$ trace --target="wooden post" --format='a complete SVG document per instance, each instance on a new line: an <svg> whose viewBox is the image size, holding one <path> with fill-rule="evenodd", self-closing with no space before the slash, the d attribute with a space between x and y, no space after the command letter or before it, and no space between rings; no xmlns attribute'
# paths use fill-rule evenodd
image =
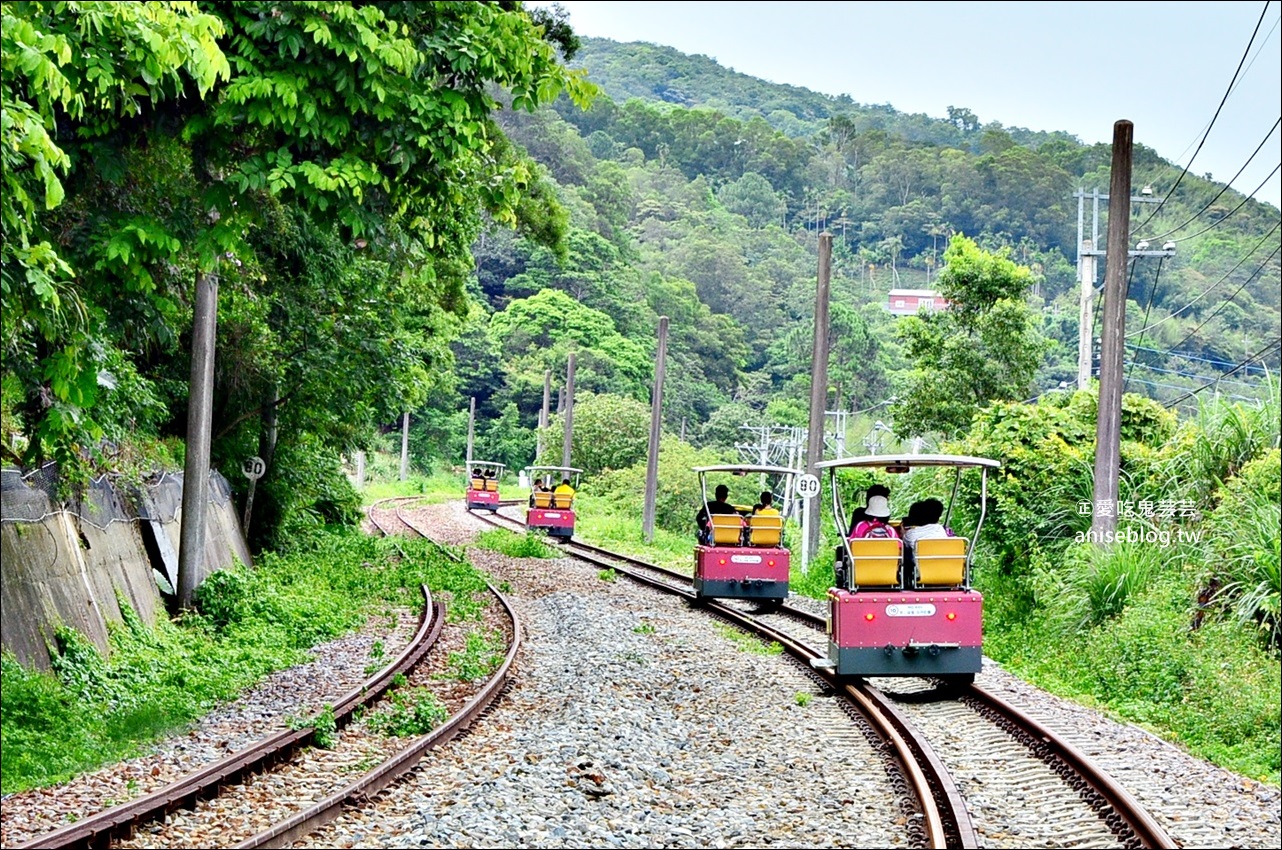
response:
<svg viewBox="0 0 1282 850"><path fill-rule="evenodd" d="M475 397L471 397L470 403L466 451L465 475L471 476L472 472L474 437L475 410L476 404Z"/></svg>
<svg viewBox="0 0 1282 850"><path fill-rule="evenodd" d="M400 472L400 481L407 481L409 460L408 455L409 419L409 412L407 411L403 414L402 427L402 438Z"/></svg>
<svg viewBox="0 0 1282 850"><path fill-rule="evenodd" d="M1116 528L1116 503L1119 492L1120 458L1120 432L1126 301L1126 272L1128 261L1133 125L1130 121L1120 120L1114 124L1104 297L1102 309L1101 352L1094 474L1094 497L1091 537L1095 543L1104 543Z"/></svg>
<svg viewBox="0 0 1282 850"><path fill-rule="evenodd" d="M657 475L661 429L662 399L665 371L666 352L669 318L665 316L660 317L658 332L658 346L654 385L652 391L652 407L643 518L643 536L646 543L652 542L654 535L657 489Z"/></svg>
<svg viewBox="0 0 1282 850"><path fill-rule="evenodd" d="M216 272L199 272L196 278L185 463L184 470L178 575L177 602L180 609L189 610L193 603L194 593L204 561L212 423L212 396L214 375L218 290L218 278Z"/></svg>
<svg viewBox="0 0 1282 850"><path fill-rule="evenodd" d="M575 352L570 352L568 356L567 371L567 378L565 390L564 429L563 443L562 466L571 467L572 427L574 392Z"/></svg>
<svg viewBox="0 0 1282 850"><path fill-rule="evenodd" d="M535 463L540 463L543 455L545 434L548 423L551 393L551 370L545 369L544 376L542 407L539 416L536 448Z"/></svg>
<svg viewBox="0 0 1282 850"><path fill-rule="evenodd" d="M816 466L823 458L824 421L827 397L827 380L829 313L829 294L832 240L831 233L820 233L819 242L818 273L815 306L809 424L806 459L806 472L818 475ZM802 567L808 566L810 554L817 551L820 537L819 518L820 500L813 498L802 501L806 525L803 536Z"/></svg>

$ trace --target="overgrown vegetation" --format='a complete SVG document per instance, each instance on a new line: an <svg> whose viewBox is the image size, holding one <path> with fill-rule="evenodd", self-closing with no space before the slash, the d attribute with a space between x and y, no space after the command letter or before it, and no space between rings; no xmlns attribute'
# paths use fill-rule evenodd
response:
<svg viewBox="0 0 1282 850"><path fill-rule="evenodd" d="M149 741L191 723L214 706L237 695L273 671L304 662L310 647L359 627L391 606L422 607L419 585L426 582L436 595L458 602L471 601L471 616L478 617L485 590L484 577L468 566L443 557L431 546L411 540L381 541L350 531L326 530L297 541L288 553L262 555L257 568L220 571L201 587L200 609L176 622L163 621L149 630L127 608L125 622L111 629L112 656L106 660L75 630L59 630L52 675L26 670L7 654L3 659L0 736L4 754L1 780L5 794L60 781L96 766L136 754Z"/></svg>
<svg viewBox="0 0 1282 850"><path fill-rule="evenodd" d="M476 545L514 558L555 558L561 555L543 536L533 532L519 534L503 529L494 529L481 532L477 537Z"/></svg>
<svg viewBox="0 0 1282 850"><path fill-rule="evenodd" d="M365 716L365 722L370 729L387 736L406 737L428 734L448 717L447 709L431 691L423 688L393 690L389 695L386 706Z"/></svg>

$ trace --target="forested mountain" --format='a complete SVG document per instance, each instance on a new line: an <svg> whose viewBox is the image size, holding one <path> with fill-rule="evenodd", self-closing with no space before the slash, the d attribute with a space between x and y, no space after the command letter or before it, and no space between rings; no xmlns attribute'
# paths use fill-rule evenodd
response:
<svg viewBox="0 0 1282 850"><path fill-rule="evenodd" d="M818 231L834 234L832 407L859 411L899 396L900 434L922 433L928 424L965 426L973 405L944 420L907 421L903 400L930 388L979 402L996 397L1020 399L1077 379L1078 295L1076 280L1078 193L1109 186L1110 146L1081 144L1069 135L1003 128L956 107L944 121L758 80L668 48L585 38L575 61L605 92L586 112L564 100L538 114L502 113L503 129L549 171L571 216L571 251L561 267L549 255L501 236L477 248L480 288L490 309L501 311L547 286L570 296L570 303L606 316L620 335L650 349L657 315L672 317L676 370L669 374L668 424L717 427L718 420L803 422L807 396ZM1222 373L1279 337L1278 211L1176 167L1137 145L1132 183L1161 197L1179 180L1166 204L1133 204L1132 242L1175 243L1174 256L1136 258L1129 269L1128 389L1168 401ZM1016 336L993 330L969 363L944 353L939 335L962 332L939 319L895 319L885 308L889 288L936 287L950 240L959 235L1026 270L1020 297L1031 314ZM529 416L544 369L565 358L535 345L537 356L500 338L510 388L471 386L485 399L512 400ZM591 357L586 387L646 397L645 376L610 360L631 355L616 345L602 345ZM1262 367L1256 362L1222 384L1226 392L1252 398ZM965 379L985 359L1003 366L984 389ZM1010 367L1017 350L1036 353L1032 381ZM941 382L927 372L951 371L958 379ZM1085 199L1088 238L1092 201Z"/></svg>
<svg viewBox="0 0 1282 850"><path fill-rule="evenodd" d="M463 458L469 400L477 400L476 452L517 467L532 460L546 374L559 397L570 351L576 352L576 391L603 419L649 402L659 317L670 318L664 413L667 430L700 448L732 454L745 426L807 423L819 233L834 236L828 408L881 420L900 438L934 441L965 432L975 412L993 401L1022 401L1077 378L1077 191L1109 186L1110 150L1062 135L1003 128L956 107L946 121L765 82L663 47L577 38L553 17L499 4L284 7L250 3L77 6L65 21L40 3L5 4L6 113L23 116L5 131L3 448L13 463L57 460L82 472L119 462L111 446L154 440L157 452L183 440L196 279L220 278L212 460L234 471L246 455L276 453L288 476L264 481L263 516L279 497L283 516L318 495L304 484L412 414L415 457L453 463ZM1279 325L1278 211L1176 167L1140 146L1132 181L1166 203L1136 205L1133 238L1177 245L1171 257L1137 259L1129 271L1128 388L1170 403L1258 351L1276 368ZM411 37L387 42L400 64L368 58L381 77L346 81L342 94L323 88L386 16L401 16ZM892 288L939 288L954 310L896 317L886 307ZM1251 399L1263 368L1258 361L1225 378L1221 391ZM433 33L466 41L475 27L488 38L480 66ZM126 57L107 71L81 72L98 54ZM603 449L615 469L637 458ZM150 58L146 44L184 44ZM261 71L257 51L267 50L276 71Z"/></svg>

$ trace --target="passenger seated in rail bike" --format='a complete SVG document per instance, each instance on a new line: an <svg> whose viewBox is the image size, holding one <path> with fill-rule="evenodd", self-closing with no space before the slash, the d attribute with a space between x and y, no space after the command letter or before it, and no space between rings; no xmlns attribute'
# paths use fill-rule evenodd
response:
<svg viewBox="0 0 1282 850"><path fill-rule="evenodd" d="M778 510L773 506L773 494L769 491L763 491L760 496L759 502L753 507L752 515L767 515L776 516L780 515Z"/></svg>
<svg viewBox="0 0 1282 850"><path fill-rule="evenodd" d="M571 484L570 479L567 477L553 489L553 507L559 508L568 509L572 506L573 499L576 491Z"/></svg>
<svg viewBox="0 0 1282 850"><path fill-rule="evenodd" d="M855 524L850 534L851 538L881 537L900 539L900 534L890 523L890 508L888 498L883 495L873 495L868 498L868 503L863 510L864 519Z"/></svg>
<svg viewBox="0 0 1282 850"><path fill-rule="evenodd" d="M698 542L702 545L712 545L712 534L709 518L709 514L738 514L737 509L728 501L729 491L728 486L721 484L716 487L714 493L714 500L701 507L695 518Z"/></svg>
<svg viewBox="0 0 1282 850"><path fill-rule="evenodd" d="M905 578L912 576L916 560L916 541L923 539L939 539L953 536L951 531L941 524L944 508L943 502L933 497L912 503L901 524L904 543L903 564Z"/></svg>

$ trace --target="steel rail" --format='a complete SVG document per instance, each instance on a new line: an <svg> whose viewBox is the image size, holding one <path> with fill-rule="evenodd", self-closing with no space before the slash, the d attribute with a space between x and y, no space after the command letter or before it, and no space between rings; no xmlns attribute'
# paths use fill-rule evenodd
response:
<svg viewBox="0 0 1282 850"><path fill-rule="evenodd" d="M962 796L942 762L927 743L916 735L911 725L883 695L870 693L860 685L841 685L830 672L815 670L836 691L845 694L892 749L921 808L928 845L933 850L949 847L976 848L980 846ZM692 590L619 566L617 562L628 563L685 582L691 581L688 575L576 541L566 544L572 555L595 565L615 569L634 581L683 598L695 605L700 602ZM809 669L809 661L823 654L750 615L715 601L707 600L702 603L706 610L751 632L777 642ZM823 627L824 621L802 610L785 606L783 611ZM494 517L480 517L484 521L502 528ZM520 522L510 517L500 517L510 523Z"/></svg>
<svg viewBox="0 0 1282 850"><path fill-rule="evenodd" d="M489 589L504 607L512 623L512 642L501 666L477 694L460 710L434 731L425 735L381 765L352 784L290 818L236 846L240 848L275 848L286 847L338 817L347 804L361 804L371 800L385 788L416 765L428 751L451 740L464 731L497 700L507 685L521 640L521 626L518 616L508 600L492 585L487 582Z"/></svg>
<svg viewBox="0 0 1282 850"><path fill-rule="evenodd" d="M314 727L280 732L194 771L159 789L135 800L111 807L77 822L43 834L12 847L16 850L69 850L73 848L105 848L114 840L131 834L138 825L157 819L174 810L192 807L201 799L213 796L218 789L287 759L294 753L313 742L316 732ZM424 603L416 633L406 648L379 672L339 700L333 710L336 729L345 726L359 708L374 703L389 688L394 677L413 668L437 641L444 624L444 607L433 602L428 586L421 585Z"/></svg>
<svg viewBox="0 0 1282 850"><path fill-rule="evenodd" d="M1044 749L1043 758L1058 760L1067 770L1083 781L1115 817L1106 816L1105 821L1124 838L1127 831L1145 848L1176 848L1180 846L1131 794L1076 747L1013 705L979 686L972 684L963 693L963 698L978 702L982 712L986 709L1014 726L1034 741L1033 751Z"/></svg>

